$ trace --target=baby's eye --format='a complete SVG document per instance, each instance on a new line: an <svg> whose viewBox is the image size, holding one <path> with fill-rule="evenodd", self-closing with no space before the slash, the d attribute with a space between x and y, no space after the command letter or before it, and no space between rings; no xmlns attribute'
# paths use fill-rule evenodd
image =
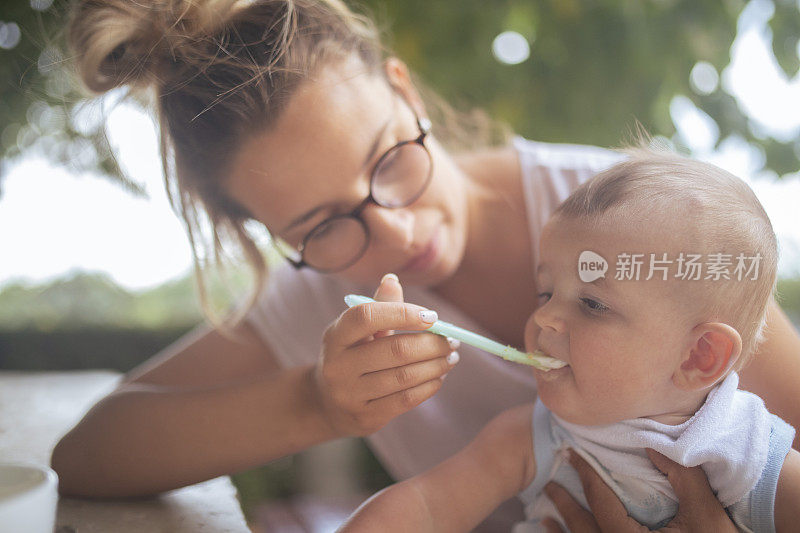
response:
<svg viewBox="0 0 800 533"><path fill-rule="evenodd" d="M544 303L548 301L552 296L552 294L548 292L543 292L538 294L538 297L541 303Z"/></svg>
<svg viewBox="0 0 800 533"><path fill-rule="evenodd" d="M585 308L592 312L597 314L601 314L608 311L609 307L597 301L590 298L581 298L581 301Z"/></svg>

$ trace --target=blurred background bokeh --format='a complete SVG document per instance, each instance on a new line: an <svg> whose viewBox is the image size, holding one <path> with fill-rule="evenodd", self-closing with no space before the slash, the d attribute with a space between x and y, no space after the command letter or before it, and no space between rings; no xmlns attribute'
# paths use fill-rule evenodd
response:
<svg viewBox="0 0 800 533"><path fill-rule="evenodd" d="M772 218L781 246L779 302L798 325L800 315L800 0L364 0L352 6L375 17L386 33L387 43L431 89L460 110L482 109L520 134L535 140L617 146L625 141L637 122L672 147L728 169L749 182ZM4 0L0 6L0 370L27 370L109 368L124 372L143 361L202 320L192 278L190 250L180 222L170 211L163 188L152 117L118 90L98 99L87 99L77 90L61 40L66 0ZM337 442L233 476L249 519L256 530L286 525L285 531L326 531L335 526L342 512L391 480L359 440ZM248 289L247 274L233 267L227 290L220 281L214 288L215 304L222 309Z"/></svg>

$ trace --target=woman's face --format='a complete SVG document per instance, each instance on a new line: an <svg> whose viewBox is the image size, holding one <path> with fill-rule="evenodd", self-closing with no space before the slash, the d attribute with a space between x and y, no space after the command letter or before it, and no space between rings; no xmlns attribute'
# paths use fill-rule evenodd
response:
<svg viewBox="0 0 800 533"><path fill-rule="evenodd" d="M296 91L272 128L248 140L234 157L226 185L227 193L273 233L294 247L319 223L330 216L349 213L368 196L371 172L381 155L398 142L416 138L420 134L411 105L421 115L425 115L402 62L388 62L387 73L397 91L378 73L370 74L358 59L349 59L324 66L315 78L302 84ZM374 284L387 272L397 273L404 283L430 286L438 284L454 273L462 258L466 240L467 215L463 174L431 135L424 141L433 159L433 178L424 193L407 208L388 209L371 203L360 213L371 235L369 247L360 259L337 275L359 283Z"/></svg>

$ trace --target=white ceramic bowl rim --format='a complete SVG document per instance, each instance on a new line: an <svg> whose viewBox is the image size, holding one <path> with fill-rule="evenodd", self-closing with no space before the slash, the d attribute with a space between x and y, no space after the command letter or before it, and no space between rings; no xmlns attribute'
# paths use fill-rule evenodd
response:
<svg viewBox="0 0 800 533"><path fill-rule="evenodd" d="M25 497L33 496L46 491L57 485L58 479L56 473L47 466L30 462L17 461L13 462L0 462L0 508Z"/></svg>

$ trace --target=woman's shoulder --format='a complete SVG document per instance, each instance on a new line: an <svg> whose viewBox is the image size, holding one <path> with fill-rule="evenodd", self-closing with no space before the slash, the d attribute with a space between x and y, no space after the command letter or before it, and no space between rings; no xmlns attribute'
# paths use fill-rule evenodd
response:
<svg viewBox="0 0 800 533"><path fill-rule="evenodd" d="M624 155L611 149L589 145L545 142L530 140L516 135L508 145L487 148L466 153L459 154L457 158L458 165L468 174L483 182L496 186L502 183L513 185L523 183L523 187L538 187L548 184L546 188L564 189L567 193L581 183L623 159Z"/></svg>
<svg viewBox="0 0 800 533"><path fill-rule="evenodd" d="M519 174L519 165L517 151L512 144L497 146L489 146L456 154L455 159L458 165L466 174L479 178L483 181L488 180L495 183L497 178L505 176L512 177Z"/></svg>
<svg viewBox="0 0 800 533"><path fill-rule="evenodd" d="M535 166L544 168L567 169L587 169L596 172L608 167L623 159L625 155L610 149L597 146L580 144L544 142L532 140L516 135L512 140L512 145L518 155L521 166Z"/></svg>

